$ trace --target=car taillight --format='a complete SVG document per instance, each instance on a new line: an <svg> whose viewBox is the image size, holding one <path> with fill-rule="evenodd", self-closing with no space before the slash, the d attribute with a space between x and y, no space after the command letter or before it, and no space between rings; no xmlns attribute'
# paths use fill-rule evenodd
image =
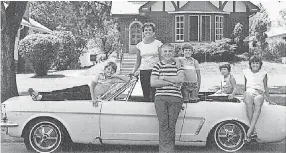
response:
<svg viewBox="0 0 286 153"><path fill-rule="evenodd" d="M6 110L6 106L7 105L3 104L1 106L1 121L6 122L7 122L8 118L7 117Z"/></svg>

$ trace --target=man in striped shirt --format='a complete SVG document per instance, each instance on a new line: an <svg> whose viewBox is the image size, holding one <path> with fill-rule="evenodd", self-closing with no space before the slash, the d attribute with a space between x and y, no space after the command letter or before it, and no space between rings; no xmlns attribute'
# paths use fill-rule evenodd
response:
<svg viewBox="0 0 286 153"><path fill-rule="evenodd" d="M170 44L164 44L160 49L162 60L155 64L152 71L151 78L151 86L156 88L155 98L154 102L157 115L159 123L159 153L175 153L175 128L178 116L182 108L183 101L181 92L180 88L181 84L184 80L184 74L183 70L178 68L176 63L174 60L174 54L175 52L174 47Z"/></svg>

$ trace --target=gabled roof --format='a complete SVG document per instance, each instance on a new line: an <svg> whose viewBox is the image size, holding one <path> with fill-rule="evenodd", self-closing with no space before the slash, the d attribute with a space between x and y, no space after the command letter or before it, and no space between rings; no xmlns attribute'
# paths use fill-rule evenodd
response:
<svg viewBox="0 0 286 153"><path fill-rule="evenodd" d="M115 14L130 15L135 15L139 14L139 11L140 7L146 3L148 2L144 1L113 1L112 3L111 14Z"/></svg>
<svg viewBox="0 0 286 153"><path fill-rule="evenodd" d="M150 7L158 1L113 1L112 7L111 9L111 13L115 15L115 14L120 15L136 15L140 14L140 9L142 12L142 8L148 8ZM200 13L204 12L211 13L222 13L229 14L229 12L226 12L221 10L216 6L209 1L188 1L186 4L175 11L169 12L167 13ZM252 13L256 13L258 10L259 12L259 7L248 1L240 1L250 9L248 10Z"/></svg>
<svg viewBox="0 0 286 153"><path fill-rule="evenodd" d="M215 6L210 2L208 1L190 1L185 4L185 5L178 9L178 11L192 11L207 12L223 12L221 11Z"/></svg>

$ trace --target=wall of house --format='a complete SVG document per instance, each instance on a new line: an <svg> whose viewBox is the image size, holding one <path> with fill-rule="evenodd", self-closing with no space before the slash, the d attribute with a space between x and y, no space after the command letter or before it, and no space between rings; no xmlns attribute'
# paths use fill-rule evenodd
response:
<svg viewBox="0 0 286 153"><path fill-rule="evenodd" d="M249 35L249 14L247 13L243 13L233 12L231 13L230 13L228 17L225 18L226 20L225 24L224 22L225 31L224 29L225 33L224 32L225 36L226 37L230 38L232 33L233 33L234 28L237 23L241 23L243 26L243 36L246 37Z"/></svg>
<svg viewBox="0 0 286 153"><path fill-rule="evenodd" d="M165 12L149 12L147 16L131 15L126 15L118 17L118 26L121 34L120 39L121 43L124 44L123 48L123 52L129 52L129 24L136 20L139 21L143 24L147 22L153 22L156 26L155 28L156 38L164 43L170 43L175 42L175 14L169 14ZM224 31L223 36L229 38L230 38L234 28L239 21L243 26L243 34L246 38L249 33L249 13L241 13L233 12L229 14L192 14L179 14L185 16L184 39L185 43L189 41L189 15L211 15L211 41L215 41L215 15L223 16L224 24Z"/></svg>
<svg viewBox="0 0 286 153"><path fill-rule="evenodd" d="M142 16L136 15L125 15L123 16L118 17L116 15L115 18L117 18L118 24L118 28L119 30L121 35L120 36L120 43L123 44L123 52L129 52L129 26L132 22L136 20L141 22L144 23L146 22L146 18Z"/></svg>

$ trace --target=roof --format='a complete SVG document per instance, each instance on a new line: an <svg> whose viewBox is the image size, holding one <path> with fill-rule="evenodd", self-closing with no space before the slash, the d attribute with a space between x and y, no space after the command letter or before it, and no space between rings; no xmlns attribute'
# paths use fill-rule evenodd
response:
<svg viewBox="0 0 286 153"><path fill-rule="evenodd" d="M50 33L53 31L43 25L34 20L35 19L29 18L29 21L25 20L27 19L22 18L21 25L26 26L35 30L42 32ZM5 8L8 7L8 4L4 3L4 6Z"/></svg>
<svg viewBox="0 0 286 153"><path fill-rule="evenodd" d="M280 27L273 27L268 31L266 33L268 36L269 37L281 36L285 35L286 37L286 28Z"/></svg>
<svg viewBox="0 0 286 153"><path fill-rule="evenodd" d="M143 7L146 8L150 7L155 3L158 1L113 1L111 12L114 15L139 15ZM208 13L218 13L229 14L229 12L226 12L221 10L216 6L209 1L188 1L186 4L175 11L169 12L167 13L203 13L201 12ZM243 3L248 7L251 14L255 13L259 11L259 7L248 1L242 1L242 3Z"/></svg>
<svg viewBox="0 0 286 153"><path fill-rule="evenodd" d="M220 10L210 2L208 1L189 1L189 2L185 4L185 5L178 9L178 11L190 11L207 12L223 12Z"/></svg>
<svg viewBox="0 0 286 153"><path fill-rule="evenodd" d="M23 18L21 22L21 25L28 27L34 30L47 33L51 33L53 31L43 25L34 20L35 19L29 18L29 21L28 21Z"/></svg>
<svg viewBox="0 0 286 153"><path fill-rule="evenodd" d="M132 1L113 1L112 4L111 13L114 14L135 15L139 14L139 8L147 2L145 1L134 1L136 2Z"/></svg>

